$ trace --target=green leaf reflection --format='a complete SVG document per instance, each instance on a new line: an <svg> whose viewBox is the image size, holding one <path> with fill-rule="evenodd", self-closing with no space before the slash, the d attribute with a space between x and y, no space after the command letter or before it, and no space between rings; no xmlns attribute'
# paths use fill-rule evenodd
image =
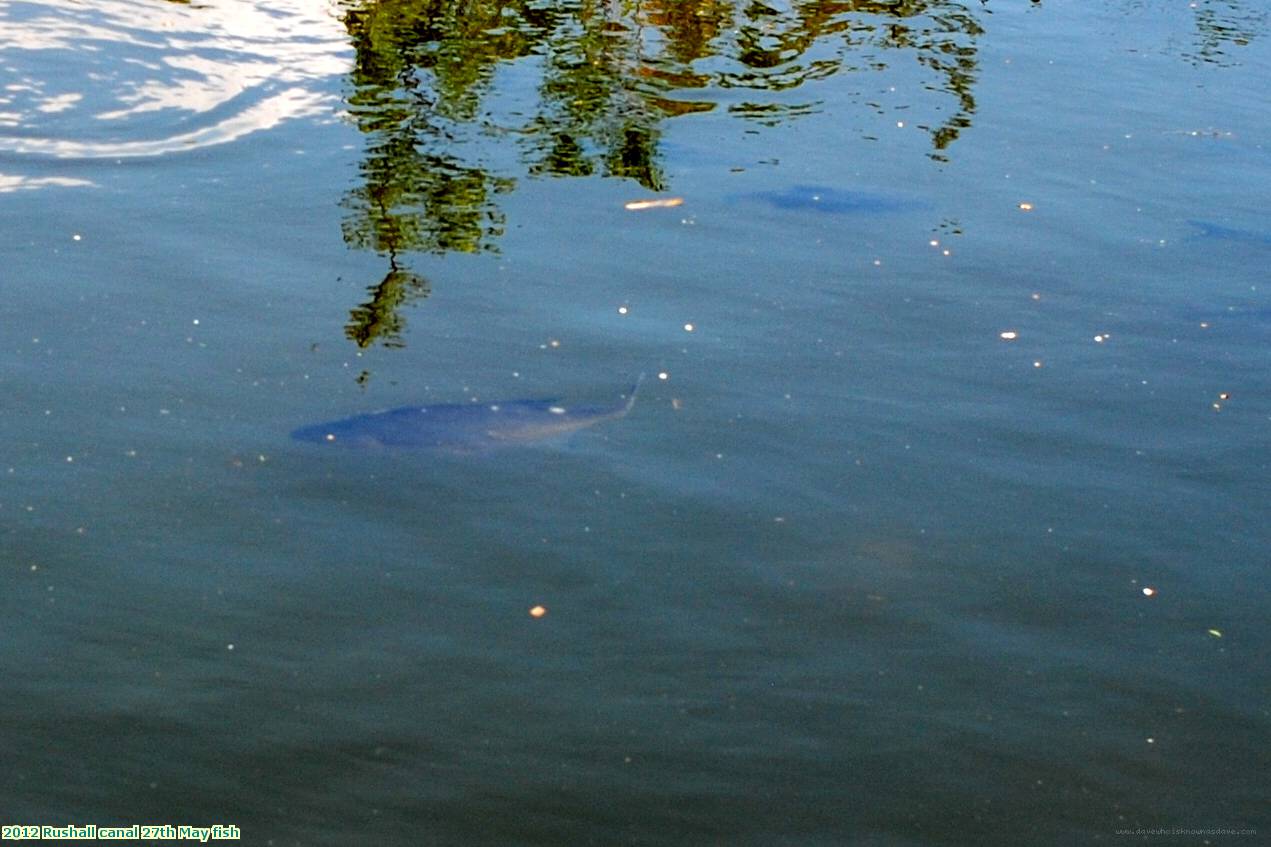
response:
<svg viewBox="0 0 1271 847"><path fill-rule="evenodd" d="M390 257L390 272L351 317L348 335L359 344L402 344L398 310L422 290L400 258L409 253L477 253L495 250L508 222L497 201L525 176L597 176L627 178L654 192L669 188L659 149L666 120L717 109L744 121L773 127L822 111L813 82L845 72L861 76L860 108L880 114L896 107L930 135L930 157L942 161L974 114L982 5L944 0L768 0L462 0L342 0L340 14L356 52L347 98L349 115L367 139L358 185L344 196L343 236L350 246ZM936 94L884 107L868 77L894 66L916 68L925 89Z"/></svg>

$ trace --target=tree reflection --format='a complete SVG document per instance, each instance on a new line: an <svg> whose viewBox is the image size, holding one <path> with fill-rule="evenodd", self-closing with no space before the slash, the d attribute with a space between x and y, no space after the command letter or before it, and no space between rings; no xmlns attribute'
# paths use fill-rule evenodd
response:
<svg viewBox="0 0 1271 847"><path fill-rule="evenodd" d="M346 336L360 347L366 348L378 341L386 347L404 347L402 336L405 326L405 320L400 314L401 307L413 301L426 298L431 292L430 283L423 277L397 265L396 256L390 258L390 270L381 282L369 288L370 300L352 309L349 322L345 328Z"/></svg>
<svg viewBox="0 0 1271 847"><path fill-rule="evenodd" d="M546 7L537 0L344 0L341 16L356 52L348 97L350 115L368 139L359 186L344 197L344 237L348 245L390 257L390 271L351 317L348 335L359 344L401 344L400 305L427 294L427 284L398 263L408 252L471 253L495 250L506 223L497 196L514 188L516 171L534 175L627 177L653 192L668 188L658 152L666 119L722 107L739 118L776 125L820 110L815 99L792 100L788 93L838 73L873 73L897 62L914 63L927 71L925 87L953 101L947 117L919 124L931 136L931 156L941 161L974 114L980 26L976 13L962 3L933 0L813 0L767 3L760 0L564 0Z"/></svg>
<svg viewBox="0 0 1271 847"><path fill-rule="evenodd" d="M1228 66L1238 63L1227 55L1232 52L1232 47L1246 47L1266 26L1267 16L1266 7L1248 8L1246 4L1237 0L1205 0L1190 5L1194 12L1197 35L1195 47L1185 55L1194 63L1206 63Z"/></svg>

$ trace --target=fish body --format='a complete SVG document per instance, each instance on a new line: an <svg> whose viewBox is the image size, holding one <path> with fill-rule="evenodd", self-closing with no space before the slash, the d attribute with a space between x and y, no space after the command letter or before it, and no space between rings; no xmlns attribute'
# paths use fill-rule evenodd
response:
<svg viewBox="0 0 1271 847"><path fill-rule="evenodd" d="M923 207L919 201L864 191L843 190L824 186L796 185L782 191L766 191L754 192L743 196L748 199L757 200L782 210L806 210L829 214L875 214L913 210Z"/></svg>
<svg viewBox="0 0 1271 847"><path fill-rule="evenodd" d="M626 415L634 405L638 383L616 402L608 404L567 404L558 399L515 400L502 402L406 406L303 427L290 434L297 441L335 446L421 449L454 453L482 452L512 445L538 443Z"/></svg>
<svg viewBox="0 0 1271 847"><path fill-rule="evenodd" d="M1235 242L1260 245L1271 246L1271 234L1233 228L1198 220L1189 220L1188 223L1201 230L1200 236Z"/></svg>

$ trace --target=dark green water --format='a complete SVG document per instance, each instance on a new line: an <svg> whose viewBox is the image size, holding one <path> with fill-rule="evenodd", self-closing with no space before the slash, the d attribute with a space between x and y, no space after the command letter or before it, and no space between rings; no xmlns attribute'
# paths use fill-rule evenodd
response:
<svg viewBox="0 0 1271 847"><path fill-rule="evenodd" d="M1271 396L1269 17L1255 2L671 4L173 3L0 1L0 352L5 431L0 466L0 825L235 824L246 845L785 845L1256 844L1267 835ZM563 438L476 455L381 449L330 450L288 438L295 428L390 407L555 397L609 404L642 372L649 374L632 412ZM629 211L630 201L674 198L682 204Z"/></svg>

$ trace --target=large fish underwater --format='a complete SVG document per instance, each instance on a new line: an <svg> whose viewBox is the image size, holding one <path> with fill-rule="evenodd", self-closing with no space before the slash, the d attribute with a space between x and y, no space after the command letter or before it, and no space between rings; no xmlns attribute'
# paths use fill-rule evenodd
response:
<svg viewBox="0 0 1271 847"><path fill-rule="evenodd" d="M1203 237L1253 245L1271 246L1271 234L1234 228L1200 220L1189 220L1188 223L1200 230L1199 236Z"/></svg>
<svg viewBox="0 0 1271 847"><path fill-rule="evenodd" d="M738 195L740 199L762 202L781 210L806 210L829 214L873 214L908 211L924 208L925 204L919 200L864 191L839 189L826 186L796 185L781 191L761 191Z"/></svg>
<svg viewBox="0 0 1271 847"><path fill-rule="evenodd" d="M347 447L415 448L446 453L478 453L509 446L541 443L607 421L625 416L633 407L640 380L615 401L607 404L568 404L558 399L531 399L476 403L404 406L299 428L290 434L296 441Z"/></svg>

